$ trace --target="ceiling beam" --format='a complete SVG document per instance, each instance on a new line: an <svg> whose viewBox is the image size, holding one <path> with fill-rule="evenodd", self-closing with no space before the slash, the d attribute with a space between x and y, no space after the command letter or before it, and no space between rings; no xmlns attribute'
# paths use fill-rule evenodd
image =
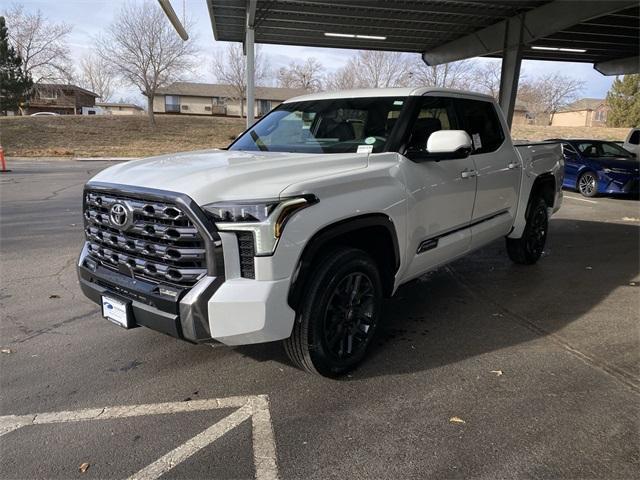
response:
<svg viewBox="0 0 640 480"><path fill-rule="evenodd" d="M599 62L594 64L594 69L604 75L616 75L635 74L640 73L640 56L633 56L630 57Z"/></svg>
<svg viewBox="0 0 640 480"><path fill-rule="evenodd" d="M159 3L165 14L182 40L186 41L190 38L184 27L180 21L173 8L169 0L158 0Z"/></svg>
<svg viewBox="0 0 640 480"><path fill-rule="evenodd" d="M556 0L523 14L524 22L523 44L528 44L538 39L563 30L579 23L637 5L637 0L584 1L579 3ZM505 47L504 40L508 21L504 20L472 34L423 52L423 60L429 65L436 65L478 56L494 54L502 51ZM518 17L512 17L517 21Z"/></svg>

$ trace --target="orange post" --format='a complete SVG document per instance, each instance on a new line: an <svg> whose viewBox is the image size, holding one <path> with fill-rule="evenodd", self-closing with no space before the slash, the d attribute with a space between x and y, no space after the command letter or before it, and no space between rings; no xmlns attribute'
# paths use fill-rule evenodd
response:
<svg viewBox="0 0 640 480"><path fill-rule="evenodd" d="M0 145L0 161L1 167L0 172L4 173L5 172L9 172L11 171L6 168L6 162L4 152L2 145Z"/></svg>

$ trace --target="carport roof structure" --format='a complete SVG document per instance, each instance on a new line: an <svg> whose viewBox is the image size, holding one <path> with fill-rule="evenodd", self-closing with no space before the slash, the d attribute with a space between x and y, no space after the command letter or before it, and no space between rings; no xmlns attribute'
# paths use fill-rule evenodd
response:
<svg viewBox="0 0 640 480"><path fill-rule="evenodd" d="M582 1L515 0L507 1L447 0L386 0L258 0L254 2L243 0L207 0L215 39L222 41L245 42L247 14L255 2L254 27L256 43L424 53L427 63L436 64L476 56L501 56L504 44L504 26L509 19L521 17L525 19L523 59L595 63L638 57L640 40L640 7L637 1L618 1L614 0Z"/></svg>
<svg viewBox="0 0 640 480"><path fill-rule="evenodd" d="M207 0L215 40L243 42L247 50L248 102L252 102L253 82L253 44L257 43L372 50L382 50L420 53L427 64L436 65L479 56L503 57L499 101L511 121L522 59L593 63L598 72L608 75L640 73L640 6L636 0L338 0Z"/></svg>

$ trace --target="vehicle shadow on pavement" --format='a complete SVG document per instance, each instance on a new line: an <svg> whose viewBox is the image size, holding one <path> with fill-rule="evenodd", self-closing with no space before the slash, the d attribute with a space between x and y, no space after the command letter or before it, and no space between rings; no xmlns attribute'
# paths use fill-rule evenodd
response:
<svg viewBox="0 0 640 480"><path fill-rule="evenodd" d="M565 335L568 341L578 343L593 354L606 353L607 336L615 330L626 329L627 350L615 340L617 348L629 355L617 354L606 360L637 376L637 337L632 334L637 326L637 318L622 318L607 311L597 314L592 313L615 289L628 289L627 297L631 303L637 297L638 289L640 227L634 225L561 219L554 219L550 225L550 233L544 256L535 266L512 265L506 254L504 242L499 241L465 258L402 287L385 305L385 319L378 343L361 372L364 377L429 369L538 339L543 336L558 332L577 320L589 315L589 325ZM598 326L599 336L593 337L594 325ZM615 328L610 322L615 319ZM421 354L410 354L416 350Z"/></svg>
<svg viewBox="0 0 640 480"><path fill-rule="evenodd" d="M469 256L402 286L393 298L384 302L383 320L368 358L361 367L344 380L351 380L428 370L535 340L559 331L590 313L616 289L630 289L626 295L632 303L638 287L640 227L634 225L562 219L553 219L544 257L534 266L515 265L508 259L503 241L498 241ZM596 355L607 353L607 335L626 329L626 345L620 345L617 337L617 353L607 360L623 371L637 376L637 338L632 333L638 320L615 315L616 327L611 329L611 312L590 315L588 329L572 331L572 340ZM236 348L238 352L260 361L273 360L289 364L281 349L272 344ZM594 323L601 333L593 335Z"/></svg>

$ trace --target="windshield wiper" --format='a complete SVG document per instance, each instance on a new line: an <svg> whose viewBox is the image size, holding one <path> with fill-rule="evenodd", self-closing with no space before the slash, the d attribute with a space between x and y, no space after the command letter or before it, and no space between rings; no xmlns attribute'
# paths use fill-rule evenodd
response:
<svg viewBox="0 0 640 480"><path fill-rule="evenodd" d="M262 151L268 151L268 148L264 144L260 138L256 133L255 130L251 130L249 133L254 142L261 152Z"/></svg>

